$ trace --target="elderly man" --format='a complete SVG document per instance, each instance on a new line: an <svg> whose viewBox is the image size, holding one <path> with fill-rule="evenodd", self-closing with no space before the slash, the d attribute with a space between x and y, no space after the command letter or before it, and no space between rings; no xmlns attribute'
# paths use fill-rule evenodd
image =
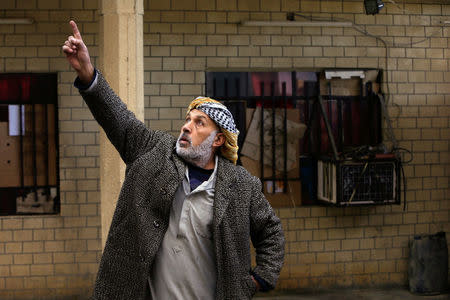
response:
<svg viewBox="0 0 450 300"><path fill-rule="evenodd" d="M102 75L91 64L89 54L75 22L71 21L73 33L62 47L70 64L78 74L75 84L92 113L120 154L127 167L125 180L119 197L100 265L94 290L94 299L249 299L259 290L265 291L274 288L283 262L284 252L284 238L280 222L262 193L261 183L243 168L235 165L237 158L237 131L232 115L224 105L210 98L199 97L190 104L178 139L165 132L150 130L129 111L125 105L111 89ZM251 268L250 238L256 250L256 266Z"/></svg>

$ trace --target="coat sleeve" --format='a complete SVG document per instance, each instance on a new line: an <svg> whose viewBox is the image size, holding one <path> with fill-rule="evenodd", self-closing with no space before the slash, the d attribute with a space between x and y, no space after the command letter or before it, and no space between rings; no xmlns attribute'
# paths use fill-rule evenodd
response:
<svg viewBox="0 0 450 300"><path fill-rule="evenodd" d="M274 288L278 279L284 259L284 254L285 240L280 220L275 214L272 208L262 193L261 183L259 179L253 177L252 187L254 187L253 196L251 201L250 214L250 233L252 242L256 252L256 267L251 271L267 282L270 288Z"/></svg>
<svg viewBox="0 0 450 300"><path fill-rule="evenodd" d="M93 115L95 119L103 129L111 142L117 150L125 163L127 164L131 163L148 149L153 147L155 143L155 131L148 129L143 122L137 119L134 115L114 92L100 72L96 70L96 84L86 90L80 89L80 93Z"/></svg>

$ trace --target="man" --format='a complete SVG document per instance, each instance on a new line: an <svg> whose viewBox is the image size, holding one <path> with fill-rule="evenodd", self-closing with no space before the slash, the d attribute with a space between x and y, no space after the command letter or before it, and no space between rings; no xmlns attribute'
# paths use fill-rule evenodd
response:
<svg viewBox="0 0 450 300"><path fill-rule="evenodd" d="M197 98L190 104L178 140L168 133L147 129L114 93L100 73L91 64L89 54L75 22L71 21L73 33L62 47L70 64L78 74L75 84L94 116L120 154L127 167L125 180L117 204L100 265L94 290L94 299L250 299L258 289L265 291L274 288L283 262L284 252L284 238L279 220L263 195L260 181L251 175L243 168L235 165L237 158L237 139L238 133L231 114L224 105L209 98ZM250 237L256 251L256 267L251 269Z"/></svg>

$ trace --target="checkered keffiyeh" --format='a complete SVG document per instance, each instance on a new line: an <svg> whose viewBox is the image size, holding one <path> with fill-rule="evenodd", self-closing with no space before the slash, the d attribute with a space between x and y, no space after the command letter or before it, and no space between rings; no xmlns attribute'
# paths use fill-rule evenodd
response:
<svg viewBox="0 0 450 300"><path fill-rule="evenodd" d="M230 111L224 105L217 101L213 99L206 97L198 97L189 104L187 114L193 109L198 109L206 114L221 128L226 140L224 144L221 148L221 152L223 156L235 164L236 165L238 148L237 143L237 139L239 132L236 126L232 115Z"/></svg>
<svg viewBox="0 0 450 300"><path fill-rule="evenodd" d="M240 134L236 127L234 121L233 117L229 110L222 104L214 103L208 103L208 102L195 107L199 110L207 114L218 126L231 132L236 134Z"/></svg>

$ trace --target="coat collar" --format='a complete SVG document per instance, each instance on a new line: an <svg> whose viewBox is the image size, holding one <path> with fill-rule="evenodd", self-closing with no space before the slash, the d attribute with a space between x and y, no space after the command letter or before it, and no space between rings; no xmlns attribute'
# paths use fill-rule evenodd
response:
<svg viewBox="0 0 450 300"><path fill-rule="evenodd" d="M173 150L172 157L172 159L175 165L177 170L177 174L179 182L181 182L184 178L186 170L187 167L185 162L177 155L175 150Z"/></svg>
<svg viewBox="0 0 450 300"><path fill-rule="evenodd" d="M215 189L214 208L214 213L213 217L214 227L217 228L221 221L231 199L236 199L238 195L236 195L237 189L235 188L237 176L235 166L230 162L223 157L219 156L217 171L217 177Z"/></svg>

